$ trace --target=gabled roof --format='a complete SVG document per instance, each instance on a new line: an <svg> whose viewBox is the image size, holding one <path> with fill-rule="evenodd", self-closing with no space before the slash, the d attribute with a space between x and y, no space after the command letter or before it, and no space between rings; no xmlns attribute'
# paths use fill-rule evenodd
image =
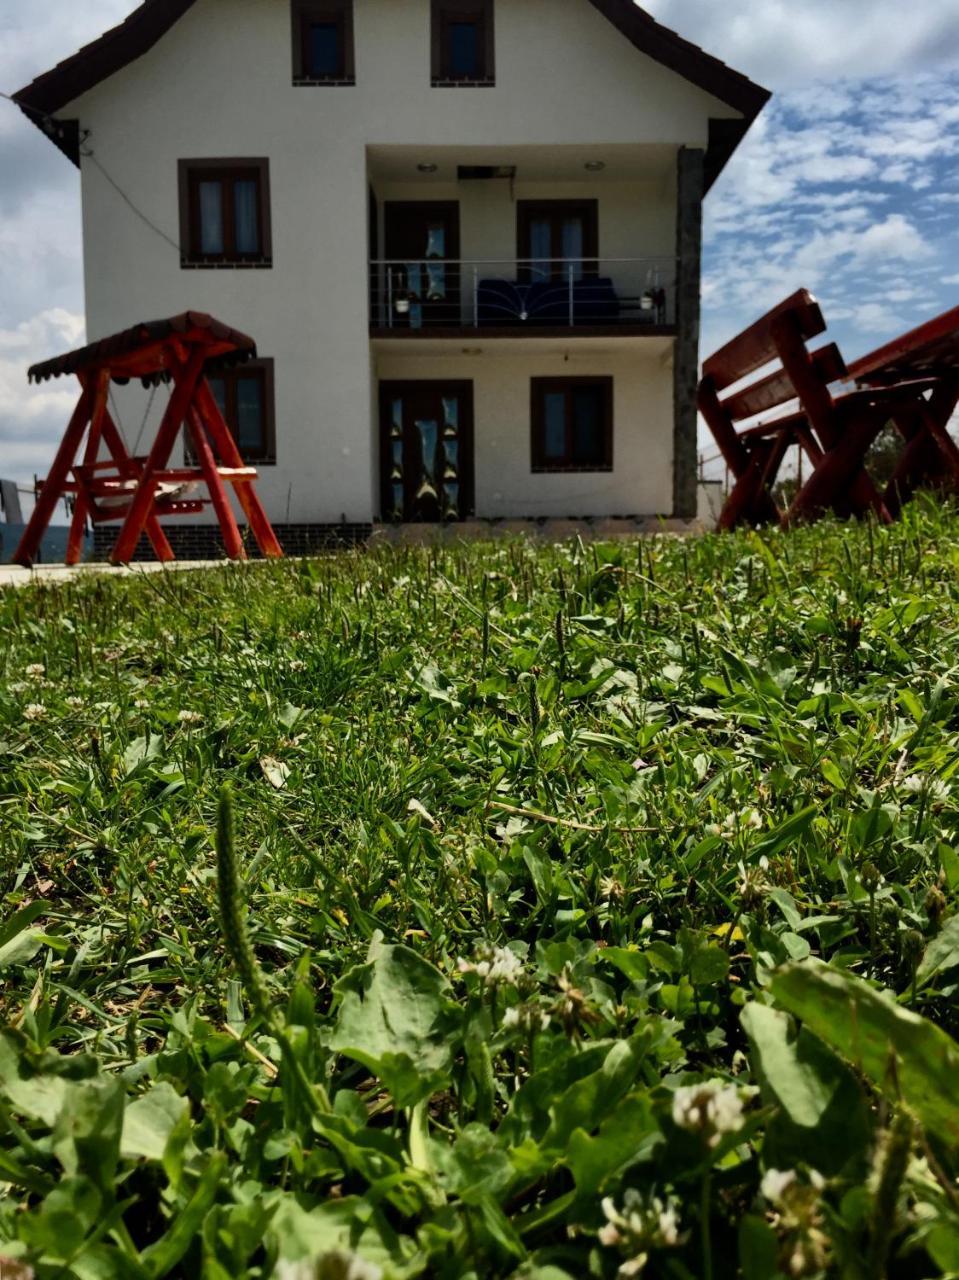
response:
<svg viewBox="0 0 959 1280"><path fill-rule="evenodd" d="M121 23L17 92L13 99L74 163L79 164L79 139L76 122L49 119L75 99L148 52L196 0L145 0ZM719 120L707 156L707 187L715 178L771 95L768 91L652 18L631 0L590 0L594 7L618 29L636 48L743 115L743 120Z"/></svg>

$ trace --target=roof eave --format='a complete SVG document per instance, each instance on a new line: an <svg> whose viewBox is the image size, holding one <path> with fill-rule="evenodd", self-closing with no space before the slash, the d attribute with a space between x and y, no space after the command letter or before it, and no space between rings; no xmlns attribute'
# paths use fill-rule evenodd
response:
<svg viewBox="0 0 959 1280"><path fill-rule="evenodd" d="M79 130L75 120L55 121L56 114L98 84L148 52L196 0L146 0L122 22L14 94L14 100L74 163L79 165ZM638 49L743 116L722 130L722 141L714 141L712 124L707 163L707 188L711 185L756 117L772 96L769 91L660 23L631 0L590 0L594 7Z"/></svg>

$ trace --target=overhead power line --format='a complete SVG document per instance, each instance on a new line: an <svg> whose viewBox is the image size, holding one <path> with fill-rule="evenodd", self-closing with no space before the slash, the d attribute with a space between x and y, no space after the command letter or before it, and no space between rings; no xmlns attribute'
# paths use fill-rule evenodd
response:
<svg viewBox="0 0 959 1280"><path fill-rule="evenodd" d="M143 211L109 172L94 151L88 144L90 133L86 132L81 138L80 153L83 158L91 161L110 185L140 221L180 255L181 247L177 240L170 236ZM58 125L62 123L48 113L21 102L11 94L0 91L0 97L12 103L47 123Z"/></svg>

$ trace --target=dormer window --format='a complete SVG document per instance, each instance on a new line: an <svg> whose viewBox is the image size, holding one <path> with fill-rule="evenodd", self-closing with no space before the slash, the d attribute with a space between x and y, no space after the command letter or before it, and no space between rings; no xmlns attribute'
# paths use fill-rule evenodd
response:
<svg viewBox="0 0 959 1280"><path fill-rule="evenodd" d="M489 86L495 83L494 61L493 0L432 0L432 82L434 86Z"/></svg>
<svg viewBox="0 0 959 1280"><path fill-rule="evenodd" d="M293 82L297 85L353 85L355 80L352 0L291 0L293 59Z"/></svg>

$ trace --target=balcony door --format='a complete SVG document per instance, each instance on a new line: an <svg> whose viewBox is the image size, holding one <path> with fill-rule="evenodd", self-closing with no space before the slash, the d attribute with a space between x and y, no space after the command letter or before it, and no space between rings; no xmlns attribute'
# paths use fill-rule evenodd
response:
<svg viewBox="0 0 959 1280"><path fill-rule="evenodd" d="M473 383L468 381L405 381L380 383L381 440L381 514L384 521L423 523L465 520L473 514L474 492L473 450Z"/></svg>
<svg viewBox="0 0 959 1280"><path fill-rule="evenodd" d="M459 205L455 202L439 201L387 202L385 206L385 247L389 276L385 289L385 299L390 311L389 327L460 326L460 269L457 262L460 251Z"/></svg>
<svg viewBox="0 0 959 1280"><path fill-rule="evenodd" d="M554 280L568 280L571 267L576 281L597 275L598 241L598 202L594 200L545 200L541 201L521 200L518 204L518 258L523 261L519 278L524 282L540 282Z"/></svg>

